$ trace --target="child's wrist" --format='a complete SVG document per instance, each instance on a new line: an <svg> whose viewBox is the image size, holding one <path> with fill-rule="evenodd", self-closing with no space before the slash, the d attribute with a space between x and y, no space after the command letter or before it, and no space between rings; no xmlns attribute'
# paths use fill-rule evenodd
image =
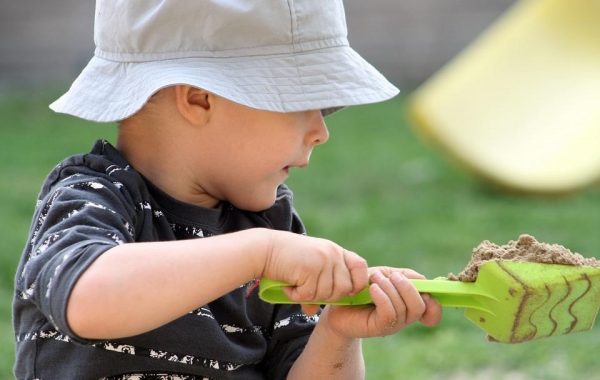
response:
<svg viewBox="0 0 600 380"><path fill-rule="evenodd" d="M324 336L327 340L327 342L331 342L331 344L340 347L349 346L357 342L360 342L360 338L355 337L344 334L337 329L333 326L332 326L328 317L330 306L326 306L320 315L319 323L317 325L316 329L320 330L320 334Z"/></svg>
<svg viewBox="0 0 600 380"><path fill-rule="evenodd" d="M263 277L273 248L273 230L265 228L254 228L243 232L249 234L249 244L252 248L251 250L253 258L253 268L254 278L259 278Z"/></svg>

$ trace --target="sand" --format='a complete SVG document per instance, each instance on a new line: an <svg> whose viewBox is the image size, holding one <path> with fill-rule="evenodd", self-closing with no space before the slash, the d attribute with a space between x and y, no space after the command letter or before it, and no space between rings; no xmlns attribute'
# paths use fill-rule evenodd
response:
<svg viewBox="0 0 600 380"><path fill-rule="evenodd" d="M486 262L504 260L532 262L569 265L600 267L600 260L593 258L587 258L578 253L569 250L561 245L538 242L533 236L526 234L521 234L517 241L509 241L508 244L500 246L489 241L484 241L477 246L473 251L472 258L463 271L456 275L450 273L447 279L473 283L476 279L481 265Z"/></svg>

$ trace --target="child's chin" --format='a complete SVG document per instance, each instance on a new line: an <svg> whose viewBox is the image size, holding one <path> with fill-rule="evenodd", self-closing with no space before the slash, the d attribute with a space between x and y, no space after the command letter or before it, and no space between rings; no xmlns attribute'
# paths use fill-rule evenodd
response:
<svg viewBox="0 0 600 380"><path fill-rule="evenodd" d="M276 199L276 195L270 197L262 197L262 199L256 198L249 200L242 201L232 204L236 207L243 210L253 212L258 212L266 210L272 207L275 203Z"/></svg>

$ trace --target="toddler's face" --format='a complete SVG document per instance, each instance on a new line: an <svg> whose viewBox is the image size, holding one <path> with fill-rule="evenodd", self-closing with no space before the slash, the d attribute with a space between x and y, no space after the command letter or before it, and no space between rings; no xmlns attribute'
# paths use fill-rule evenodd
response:
<svg viewBox="0 0 600 380"><path fill-rule="evenodd" d="M290 168L307 166L314 146L327 142L329 135L320 110L286 113L279 113L254 109L234 103L223 98L217 98L213 114L206 127L209 141L213 142L203 156L211 158L211 164L207 173L201 173L204 180L203 189L216 199L229 201L239 208L251 211L259 211L271 207L275 201L277 187L285 181L288 176Z"/></svg>

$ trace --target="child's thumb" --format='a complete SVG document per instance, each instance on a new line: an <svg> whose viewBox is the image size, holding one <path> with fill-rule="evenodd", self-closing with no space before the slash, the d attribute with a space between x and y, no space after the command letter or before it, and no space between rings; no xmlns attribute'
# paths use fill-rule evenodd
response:
<svg viewBox="0 0 600 380"><path fill-rule="evenodd" d="M302 305L301 306L302 310L305 314L309 316L313 316L316 315L320 308L321 307L319 305L305 304Z"/></svg>

